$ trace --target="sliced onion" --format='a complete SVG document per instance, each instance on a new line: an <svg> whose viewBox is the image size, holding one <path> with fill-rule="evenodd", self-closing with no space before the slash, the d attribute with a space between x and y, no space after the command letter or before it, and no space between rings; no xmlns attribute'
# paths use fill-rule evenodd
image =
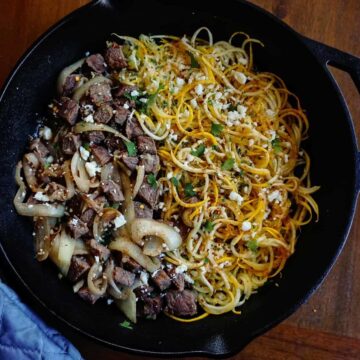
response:
<svg viewBox="0 0 360 360"><path fill-rule="evenodd" d="M58 264L59 268L62 273L62 274L66 276L68 272L75 247L75 240L68 235L64 229L63 229L61 233L59 246L58 257Z"/></svg>
<svg viewBox="0 0 360 360"><path fill-rule="evenodd" d="M145 175L145 167L144 165L140 165L138 166L137 167L137 174L136 181L134 187L132 196L135 198L139 190L141 185L142 185Z"/></svg>
<svg viewBox="0 0 360 360"><path fill-rule="evenodd" d="M84 162L81 158L78 152L75 152L72 158L71 163L71 173L76 184L80 191L87 193L89 191L90 185L90 181L87 173L85 167Z"/></svg>
<svg viewBox="0 0 360 360"><path fill-rule="evenodd" d="M102 242L102 235L106 226L107 225L115 219L116 217L121 216L121 213L117 210L113 208L106 208L99 214L97 214L94 220L93 225L93 233L94 237L97 242Z"/></svg>
<svg viewBox="0 0 360 360"><path fill-rule="evenodd" d="M77 89L72 96L73 100L78 101L81 99L92 85L100 83L108 83L112 84L112 81L108 78L101 76L97 76L95 77L84 84Z"/></svg>
<svg viewBox="0 0 360 360"><path fill-rule="evenodd" d="M38 261L42 261L46 260L49 254L51 247L51 239L50 232L51 228L49 218L47 217L37 217L34 227L35 235L35 246L36 258Z"/></svg>
<svg viewBox="0 0 360 360"><path fill-rule="evenodd" d="M99 279L99 275L100 275L102 271L102 267L100 263L96 262L95 262L90 269L88 273L87 280L87 284L90 291L95 295L101 296L105 294L107 287L108 283L107 278L106 276L101 279ZM99 284L100 282L100 286L98 286Z"/></svg>
<svg viewBox="0 0 360 360"><path fill-rule="evenodd" d="M122 205L122 210L125 218L127 222L126 225L127 230L130 231L131 227L131 223L135 218L135 211L133 199L132 194L131 184L129 176L123 172L120 173L121 178L122 188L124 195L125 200L124 201Z"/></svg>
<svg viewBox="0 0 360 360"><path fill-rule="evenodd" d="M89 251L85 244L82 240L78 239L76 239L75 242L75 246L74 250L73 255L85 255L89 254Z"/></svg>
<svg viewBox="0 0 360 360"><path fill-rule="evenodd" d="M119 236L108 245L110 250L120 251L125 254L132 258L136 261L143 267L150 272L154 272L160 267L160 263L154 263L151 258L143 254L142 249L128 238L123 236Z"/></svg>
<svg viewBox="0 0 360 360"><path fill-rule="evenodd" d="M114 262L111 260L107 265L105 270L105 274L107 278L109 286L107 291L116 299L124 299L126 298L125 294L116 284L113 278Z"/></svg>
<svg viewBox="0 0 360 360"><path fill-rule="evenodd" d="M131 232L132 240L136 243L140 245L144 244L143 237L152 235L161 238L165 243L167 245L167 249L170 251L177 249L181 245L182 241L180 234L167 224L152 219L138 218L132 222L131 227Z"/></svg>
<svg viewBox="0 0 360 360"><path fill-rule="evenodd" d="M62 94L63 90L63 88L66 78L70 75L76 70L82 66L85 60L85 58L83 58L64 68L61 72L58 77L57 84L57 90L59 94Z"/></svg>
<svg viewBox="0 0 360 360"><path fill-rule="evenodd" d="M160 255L164 250L168 250L163 248L164 243L161 238L155 236L151 236L147 238L143 247L143 253L146 255L154 257Z"/></svg>
<svg viewBox="0 0 360 360"><path fill-rule="evenodd" d="M128 319L134 323L136 323L137 320L136 315L136 296L132 289L131 291L129 288L128 293L128 297L124 300L115 300L115 302L118 307Z"/></svg>
<svg viewBox="0 0 360 360"><path fill-rule="evenodd" d="M126 142L127 142L131 141L117 130L105 124L95 123L90 123L83 121L77 123L74 128L74 132L76 133L80 133L92 131L102 131L112 133L116 136L119 137Z"/></svg>
<svg viewBox="0 0 360 360"><path fill-rule="evenodd" d="M75 194L75 188L73 178L71 172L71 164L70 160L66 160L63 165L64 176L67 189L67 193L66 200L68 200L72 198Z"/></svg>
<svg viewBox="0 0 360 360"><path fill-rule="evenodd" d="M36 175L36 170L39 166L39 162L35 154L33 153L28 153L24 155L23 160L23 168L26 181L28 185L32 191L36 192L38 188L38 185Z"/></svg>

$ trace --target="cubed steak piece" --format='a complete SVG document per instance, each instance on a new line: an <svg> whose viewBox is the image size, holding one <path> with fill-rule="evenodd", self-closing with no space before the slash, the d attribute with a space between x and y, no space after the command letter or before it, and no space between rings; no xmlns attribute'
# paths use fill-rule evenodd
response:
<svg viewBox="0 0 360 360"><path fill-rule="evenodd" d="M155 284L160 290L160 291L164 291L165 289L169 288L171 284L171 280L170 278L164 270L160 269L158 270L152 274L152 279Z"/></svg>
<svg viewBox="0 0 360 360"><path fill-rule="evenodd" d="M138 91L138 88L135 86L123 84L120 84L119 87L114 90L113 93L114 98L118 98L122 97L126 94L128 94L130 95L132 91Z"/></svg>
<svg viewBox="0 0 360 360"><path fill-rule="evenodd" d="M126 136L130 139L142 135L144 135L144 133L137 119L133 117L127 119L125 130Z"/></svg>
<svg viewBox="0 0 360 360"><path fill-rule="evenodd" d="M121 151L120 151L118 155L119 160L130 170L132 171L136 169L136 165L137 166L139 161L138 157L134 156L129 156L127 151L125 150Z"/></svg>
<svg viewBox="0 0 360 360"><path fill-rule="evenodd" d="M138 263L133 259L127 255L123 254L121 260L123 268L132 272L136 273L142 270L142 268L140 264Z"/></svg>
<svg viewBox="0 0 360 360"><path fill-rule="evenodd" d="M176 316L194 316L197 312L196 298L194 292L187 290L182 291L174 290L169 290L165 296L165 300L166 304L165 311Z"/></svg>
<svg viewBox="0 0 360 360"><path fill-rule="evenodd" d="M136 139L137 143L137 147L140 154L141 153L156 154L157 153L155 141L151 138L148 136L143 135L139 135Z"/></svg>
<svg viewBox="0 0 360 360"><path fill-rule="evenodd" d="M81 75L77 74L72 74L68 76L67 76L64 82L62 90L62 95L66 97L72 94L76 88L81 78Z"/></svg>
<svg viewBox="0 0 360 360"><path fill-rule="evenodd" d="M73 217L68 220L67 225L68 228L72 237L75 239L77 239L84 235L88 233L89 230L86 223L85 223L81 220L75 214Z"/></svg>
<svg viewBox="0 0 360 360"><path fill-rule="evenodd" d="M143 317L145 317L149 319L156 319L157 315L160 314L163 308L163 301L159 294L158 295L153 297L149 296L145 297L144 299L139 301L137 305L137 312L138 316Z"/></svg>
<svg viewBox="0 0 360 360"><path fill-rule="evenodd" d="M103 73L105 70L105 61L102 55L100 54L94 54L87 57L87 59L85 61L86 64L91 71L98 73Z"/></svg>
<svg viewBox="0 0 360 360"><path fill-rule="evenodd" d="M94 221L96 214L95 210L88 208L81 214L80 220L87 224L88 228L91 229L93 225L93 221Z"/></svg>
<svg viewBox="0 0 360 360"><path fill-rule="evenodd" d="M91 151L95 158L98 163L102 166L111 161L112 157L109 153L107 149L105 147L98 145L91 145Z"/></svg>
<svg viewBox="0 0 360 360"><path fill-rule="evenodd" d="M95 302L102 296L92 294L88 287L82 287L77 293L82 299L91 304L95 304Z"/></svg>
<svg viewBox="0 0 360 360"><path fill-rule="evenodd" d="M128 118L131 112L129 111L131 110L124 108L126 107L121 106L116 103L114 103L114 121L119 125L123 125Z"/></svg>
<svg viewBox="0 0 360 360"><path fill-rule="evenodd" d="M145 201L153 210L158 201L159 195L159 189L158 187L154 188L148 183L146 177L140 187L138 194L139 199Z"/></svg>
<svg viewBox="0 0 360 360"><path fill-rule="evenodd" d="M72 256L70 265L67 276L70 281L74 283L78 281L87 273L90 268L90 266L87 260L84 256L74 256L76 255Z"/></svg>
<svg viewBox="0 0 360 360"><path fill-rule="evenodd" d="M111 69L115 70L123 68L127 66L127 62L122 51L122 47L118 44L116 43L112 43L110 47L106 50L105 57L106 62Z"/></svg>
<svg viewBox="0 0 360 360"><path fill-rule="evenodd" d="M152 286L146 285L142 285L134 289L134 292L137 298L141 300L143 300L148 297L152 295L153 295L154 289Z"/></svg>
<svg viewBox="0 0 360 360"><path fill-rule="evenodd" d="M153 217L153 210L145 204L142 203L137 201L134 201L135 217L138 218L147 218L152 219Z"/></svg>
<svg viewBox="0 0 360 360"><path fill-rule="evenodd" d="M64 154L69 155L73 155L81 145L80 135L74 134L70 132L69 131L62 139L62 150Z"/></svg>
<svg viewBox="0 0 360 360"><path fill-rule="evenodd" d="M88 132L84 133L84 138L90 142L90 144L100 144L105 138L105 136L103 132L101 131L90 131L92 132Z"/></svg>
<svg viewBox="0 0 360 360"><path fill-rule="evenodd" d="M97 83L91 86L90 87L88 91L91 102L97 106L99 106L104 103L108 102L112 100L111 89L110 85L108 83L104 82L102 83Z"/></svg>
<svg viewBox="0 0 360 360"><path fill-rule="evenodd" d="M98 256L101 261L105 261L109 258L110 254L110 250L106 247L98 243L95 239L92 239L86 242L86 243L89 248L90 252L93 256Z"/></svg>
<svg viewBox="0 0 360 360"><path fill-rule="evenodd" d="M94 118L95 121L99 123L104 123L104 124L108 123L111 119L113 115L113 109L109 104L105 103L103 104L101 104L99 108L95 111Z"/></svg>
<svg viewBox="0 0 360 360"><path fill-rule="evenodd" d="M166 271L170 278L172 283L178 291L183 291L185 286L185 281L184 274L176 272L176 268L172 267L171 268L167 268Z"/></svg>
<svg viewBox="0 0 360 360"><path fill-rule="evenodd" d="M113 153L114 152L117 150L123 150L124 148L124 146L121 139L118 137L114 135L108 135L105 140L104 142L109 151Z"/></svg>
<svg viewBox="0 0 360 360"><path fill-rule="evenodd" d="M144 154L140 155L140 164L138 165L143 165L146 173L157 173L160 169L160 160L158 155L156 155L145 153L147 154Z"/></svg>
<svg viewBox="0 0 360 360"><path fill-rule="evenodd" d="M42 159L45 160L45 157L49 154L49 150L45 144L38 138L36 138L30 142L30 147L29 145L30 150L34 151L35 155L37 155L37 157Z"/></svg>
<svg viewBox="0 0 360 360"><path fill-rule="evenodd" d="M116 283L122 286L124 286L129 287L133 285L135 280L135 274L120 267L115 267L113 273L113 278Z"/></svg>
<svg viewBox="0 0 360 360"><path fill-rule="evenodd" d="M119 185L112 180L103 180L105 181L101 181L100 185L101 189L106 195L109 200L113 202L120 202L124 201L124 196L121 189Z"/></svg>
<svg viewBox="0 0 360 360"><path fill-rule="evenodd" d="M62 97L59 103L59 107L58 116L63 119L67 121L70 125L74 125L77 119L79 111L79 105L76 101L71 99L67 97Z"/></svg>

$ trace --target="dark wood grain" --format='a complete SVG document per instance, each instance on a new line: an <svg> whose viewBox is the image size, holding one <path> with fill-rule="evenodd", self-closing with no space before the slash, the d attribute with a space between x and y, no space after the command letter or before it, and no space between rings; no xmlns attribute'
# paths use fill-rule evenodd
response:
<svg viewBox="0 0 360 360"><path fill-rule="evenodd" d="M356 243L360 236L360 215L358 211L348 242L338 261L321 287L312 298L293 315L283 323L252 342L239 354L231 359L241 360L316 359L360 359L360 282L357 277L360 272L360 246ZM251 1L273 13L302 34L356 55L360 57L360 0L253 0ZM14 0L8 1L2 0L0 4L0 83L2 83L17 60L36 38L59 19L81 5L86 4L87 0ZM358 138L360 138L360 115L359 96L349 76L341 71L332 70L344 93L353 116ZM90 342L82 336L73 341L86 359L141 359L134 356L117 353Z"/></svg>

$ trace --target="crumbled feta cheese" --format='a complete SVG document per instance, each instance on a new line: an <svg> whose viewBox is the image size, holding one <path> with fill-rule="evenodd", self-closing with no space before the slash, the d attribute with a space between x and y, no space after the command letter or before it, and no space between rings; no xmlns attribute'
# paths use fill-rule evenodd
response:
<svg viewBox="0 0 360 360"><path fill-rule="evenodd" d="M84 119L84 121L90 123L94 123L94 119L92 114L87 115Z"/></svg>
<svg viewBox="0 0 360 360"><path fill-rule="evenodd" d="M46 158L46 163L50 164L53 163L54 160L53 155L52 157L51 155Z"/></svg>
<svg viewBox="0 0 360 360"><path fill-rule="evenodd" d="M288 154L284 154L284 162L287 163L288 163L289 159L289 155Z"/></svg>
<svg viewBox="0 0 360 360"><path fill-rule="evenodd" d="M76 226L78 224L79 220L76 218L72 218L70 222L72 225Z"/></svg>
<svg viewBox="0 0 360 360"><path fill-rule="evenodd" d="M126 222L125 217L121 214L115 218L113 222L114 222L115 228L116 229L120 228L122 226L127 223Z"/></svg>
<svg viewBox="0 0 360 360"><path fill-rule="evenodd" d="M178 266L177 266L175 270L176 275L177 274L180 274L186 272L188 268L187 265L183 264Z"/></svg>
<svg viewBox="0 0 360 360"><path fill-rule="evenodd" d="M234 71L233 73L236 80L241 84L245 84L247 82L247 78L245 74L241 72L238 72Z"/></svg>
<svg viewBox="0 0 360 360"><path fill-rule="evenodd" d="M132 92L131 90L131 94L130 92L131 97L135 97L139 96L139 92L137 90L133 90Z"/></svg>
<svg viewBox="0 0 360 360"><path fill-rule="evenodd" d="M249 141L249 145L251 148L254 144L255 143L254 139L250 139Z"/></svg>
<svg viewBox="0 0 360 360"><path fill-rule="evenodd" d="M44 202L49 201L49 197L41 192L37 192L34 196L34 200L35 198L36 200Z"/></svg>
<svg viewBox="0 0 360 360"><path fill-rule="evenodd" d="M140 280L143 284L144 285L148 285L149 274L147 272L143 271L140 274Z"/></svg>
<svg viewBox="0 0 360 360"><path fill-rule="evenodd" d="M84 161L87 161L90 155L90 152L83 147L81 145L79 149L81 157Z"/></svg>
<svg viewBox="0 0 360 360"><path fill-rule="evenodd" d="M51 140L52 136L53 136L52 131L49 127L45 126L44 127L40 129L39 133L40 137L41 137L45 140Z"/></svg>
<svg viewBox="0 0 360 360"><path fill-rule="evenodd" d="M107 305L111 305L114 301L114 300L109 298L108 300L107 298Z"/></svg>
<svg viewBox="0 0 360 360"><path fill-rule="evenodd" d="M238 105L237 108L237 112L239 113L240 119L242 119L246 117L247 113L247 107L242 105Z"/></svg>
<svg viewBox="0 0 360 360"><path fill-rule="evenodd" d="M175 131L171 130L168 136L169 141L177 141L178 137L178 135L173 132Z"/></svg>
<svg viewBox="0 0 360 360"><path fill-rule="evenodd" d="M271 202L276 201L280 202L282 201L282 197L279 191L280 190L275 190L269 194L268 195L268 201Z"/></svg>
<svg viewBox="0 0 360 360"><path fill-rule="evenodd" d="M273 130L268 130L269 135L270 133L271 139L269 140L273 141L276 137L276 132Z"/></svg>
<svg viewBox="0 0 360 360"><path fill-rule="evenodd" d="M232 191L229 196L229 199L233 201L235 201L240 205L241 205L244 199L243 198L241 195L233 191Z"/></svg>
<svg viewBox="0 0 360 360"><path fill-rule="evenodd" d="M198 108L198 104L196 100L196 98L195 100L194 98L190 100L190 102L191 106L195 109Z"/></svg>
<svg viewBox="0 0 360 360"><path fill-rule="evenodd" d="M123 108L125 109L129 109L129 105L126 103L124 103Z"/></svg>
<svg viewBox="0 0 360 360"><path fill-rule="evenodd" d="M99 263L99 256L94 256L95 262L98 263Z"/></svg>
<svg viewBox="0 0 360 360"><path fill-rule="evenodd" d="M184 274L184 280L190 284L193 284L194 282L194 281L188 274Z"/></svg>
<svg viewBox="0 0 360 360"><path fill-rule="evenodd" d="M148 100L147 98L140 98L139 101L145 104L149 101Z"/></svg>
<svg viewBox="0 0 360 360"><path fill-rule="evenodd" d="M269 109L267 109L265 113L270 117L274 117L275 116L275 112L273 110Z"/></svg>
<svg viewBox="0 0 360 360"><path fill-rule="evenodd" d="M178 77L176 80L176 85L180 87L181 87L185 84L185 80L181 78Z"/></svg>
<svg viewBox="0 0 360 360"><path fill-rule="evenodd" d="M241 230L242 229L244 231L249 231L252 227L251 223L248 221L244 221L242 224Z"/></svg>
<svg viewBox="0 0 360 360"><path fill-rule="evenodd" d="M97 173L101 172L101 167L99 167L97 163L94 161L90 161L92 162L86 162L85 164L85 168L89 176L92 177L96 176L96 172Z"/></svg>
<svg viewBox="0 0 360 360"><path fill-rule="evenodd" d="M197 84L195 88L195 93L199 96L201 96L203 93L203 85L201 84Z"/></svg>
<svg viewBox="0 0 360 360"><path fill-rule="evenodd" d="M158 205L158 209L163 209L164 207L164 202L159 202Z"/></svg>
<svg viewBox="0 0 360 360"><path fill-rule="evenodd" d="M166 178L170 180L173 176L173 172L169 172L170 173L167 173L166 177L168 177Z"/></svg>
<svg viewBox="0 0 360 360"><path fill-rule="evenodd" d="M215 94L215 98L216 100L220 100L223 95L221 92L216 92Z"/></svg>

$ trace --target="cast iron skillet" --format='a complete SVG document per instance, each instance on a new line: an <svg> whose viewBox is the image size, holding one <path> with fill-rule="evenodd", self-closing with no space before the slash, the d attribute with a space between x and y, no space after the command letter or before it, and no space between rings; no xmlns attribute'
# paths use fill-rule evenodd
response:
<svg viewBox="0 0 360 360"><path fill-rule="evenodd" d="M1 248L6 260L28 291L60 320L92 338L117 349L135 352L144 355L188 356L192 355L227 356L239 351L252 339L275 325L295 311L321 283L343 247L352 222L359 186L359 156L352 121L344 100L327 67L328 62L350 73L359 89L360 83L360 62L357 58L300 36L273 16L254 6L242 1L227 1L225 7L208 1L206 7L198 1L144 1L124 2L113 0L105 3L98 1L79 9L59 23L38 40L17 65L3 89L0 100L1 166ZM320 221L307 226L302 230L295 255L291 257L281 277L276 279L279 287L270 282L243 306L241 317L230 314L215 316L190 324L178 323L164 316L156 321L141 321L130 331L118 326L123 318L117 309L102 303L90 306L74 295L67 281L59 281L55 268L49 263L39 263L33 259L32 221L16 215L12 202L16 190L13 178L15 165L25 150L28 136L35 130L37 120L45 113L47 104L55 92L55 80L61 69L84 55L86 51L94 52L103 49L105 41L112 32L137 36L141 33L190 34L200 26L208 26L218 40L226 39L235 31L244 31L266 44L265 48L255 47L255 62L259 70L275 72L285 80L289 88L299 96L311 122L310 139L305 143L312 160L312 183L321 185L321 189L315 196L320 208Z"/></svg>

